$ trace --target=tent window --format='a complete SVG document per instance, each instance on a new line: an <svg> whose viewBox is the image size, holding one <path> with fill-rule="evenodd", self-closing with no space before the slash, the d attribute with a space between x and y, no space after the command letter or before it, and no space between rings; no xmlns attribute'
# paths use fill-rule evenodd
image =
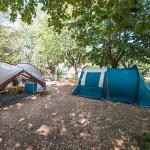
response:
<svg viewBox="0 0 150 150"><path fill-rule="evenodd" d="M100 78L100 73L96 72L96 73L91 72L93 73L89 72L88 72L86 76L86 80L85 85L88 86L98 86Z"/></svg>
<svg viewBox="0 0 150 150"><path fill-rule="evenodd" d="M18 84L19 84L17 79L14 79L13 82L13 86L18 86Z"/></svg>

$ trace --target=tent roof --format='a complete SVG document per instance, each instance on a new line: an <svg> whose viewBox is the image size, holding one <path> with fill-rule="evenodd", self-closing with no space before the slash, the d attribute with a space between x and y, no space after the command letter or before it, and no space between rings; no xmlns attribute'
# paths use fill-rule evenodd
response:
<svg viewBox="0 0 150 150"><path fill-rule="evenodd" d="M21 68L26 72L30 74L30 75L35 77L37 79L43 82L44 82L44 78L42 72L36 67L30 64L24 64L26 63L22 64L18 64L17 67Z"/></svg>
<svg viewBox="0 0 150 150"><path fill-rule="evenodd" d="M24 64L12 65L2 62L0 62L0 90L1 90L10 82L19 75L25 73L29 75L33 80L42 85L44 85L44 78L40 70L34 66L30 64Z"/></svg>

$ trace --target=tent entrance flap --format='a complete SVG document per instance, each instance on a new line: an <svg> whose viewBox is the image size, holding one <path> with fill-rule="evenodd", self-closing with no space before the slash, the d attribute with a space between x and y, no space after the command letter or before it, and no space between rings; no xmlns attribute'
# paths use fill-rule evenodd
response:
<svg viewBox="0 0 150 150"><path fill-rule="evenodd" d="M87 97L97 99L101 99L103 96L103 89L104 75L106 71L106 69L94 68L87 68L85 67L82 72L80 76L79 82L78 85L74 91L73 94L74 95L78 94L79 95L83 97Z"/></svg>

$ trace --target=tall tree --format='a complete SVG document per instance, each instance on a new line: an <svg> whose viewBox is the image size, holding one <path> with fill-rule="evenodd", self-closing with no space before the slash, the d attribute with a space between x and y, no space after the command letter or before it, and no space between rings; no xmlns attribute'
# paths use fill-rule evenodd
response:
<svg viewBox="0 0 150 150"><path fill-rule="evenodd" d="M49 69L50 69L52 74L56 74L56 70L59 64L64 60L63 55L63 50L60 45L60 38L58 34L59 33L54 32L53 29L49 28L48 29L47 23L45 27L44 25L43 28L39 29L38 33L37 34L39 38L37 38L38 45L37 50L39 54L39 59L40 57L41 61L44 61L46 65L47 64Z"/></svg>
<svg viewBox="0 0 150 150"><path fill-rule="evenodd" d="M122 1L118 0L73 0L55 0L51 1L47 0L43 1L44 0L33 0L29 1L19 0L11 1L1 0L0 3L0 11L5 12L10 11L10 16L12 21L16 21L18 14L19 14L24 22L31 23L33 18L36 16L36 8L38 4L41 4L41 9L46 12L49 16L50 24L55 26L57 28L62 28L67 23L66 21L71 19L75 19L77 24L80 26L85 26L88 22L91 26L96 23L97 24L104 22L104 25L109 19L109 30L117 31L123 29L124 29L124 27L136 30L137 31L145 31L149 29L149 4L149 0L126 0Z"/></svg>
<svg viewBox="0 0 150 150"><path fill-rule="evenodd" d="M75 73L75 81L79 80L78 79L78 71L79 67L87 61L86 52L84 47L78 45L78 43L75 39L74 40L72 36L76 35L75 34L75 30L69 31L67 30L69 29L64 29L60 35L61 48L64 49L64 56L66 63L66 65L73 67L74 67Z"/></svg>
<svg viewBox="0 0 150 150"><path fill-rule="evenodd" d="M132 34L143 35L143 38L149 32L150 20L150 4L149 0L101 0L61 0L45 1L41 0L23 1L25 0L14 1L10 3L6 3L5 0L2 0L0 6L0 10L4 12L10 8L11 11L10 16L13 21L17 18L17 14L20 14L22 20L26 22L31 23L33 18L36 16L36 7L39 2L42 7L40 8L44 11L49 15L49 25L54 26L55 30L60 31L63 27L68 26L70 29L75 28L76 30L76 34L75 39L79 41L80 45L94 47L89 55L94 62L100 65L110 65L113 67L117 67L121 64L124 64L126 61L125 59L129 57L126 55L131 54L130 56L134 54L134 58L138 59L135 51L141 51L140 48L133 44L131 44L131 41L134 41ZM143 55L147 57L147 52ZM130 59L127 59L127 61L130 61Z"/></svg>
<svg viewBox="0 0 150 150"><path fill-rule="evenodd" d="M20 34L17 30L13 28L8 26L4 26L2 23L0 26L0 61L5 61L11 63L18 61L19 61L20 58L18 57L19 49L19 43L18 41ZM3 18L4 20L3 19L4 23L5 18Z"/></svg>

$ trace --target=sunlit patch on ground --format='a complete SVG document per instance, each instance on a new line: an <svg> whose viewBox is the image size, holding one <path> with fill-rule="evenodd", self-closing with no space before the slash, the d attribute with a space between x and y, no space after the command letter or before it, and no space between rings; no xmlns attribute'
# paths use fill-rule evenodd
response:
<svg viewBox="0 0 150 150"><path fill-rule="evenodd" d="M75 113L71 113L70 116L75 117L76 116Z"/></svg>
<svg viewBox="0 0 150 150"><path fill-rule="evenodd" d="M80 132L80 137L84 139L85 139L91 136L87 133L82 132L81 134Z"/></svg>
<svg viewBox="0 0 150 150"><path fill-rule="evenodd" d="M79 118L80 118L78 122L83 125L85 126L91 122L86 118L85 119L85 115L81 113L80 115L79 113Z"/></svg>
<svg viewBox="0 0 150 150"><path fill-rule="evenodd" d="M54 116L56 116L58 114L55 112L51 114Z"/></svg>
<svg viewBox="0 0 150 150"><path fill-rule="evenodd" d="M46 105L45 103L45 109L49 108L48 107L47 103Z"/></svg>
<svg viewBox="0 0 150 150"><path fill-rule="evenodd" d="M88 120L84 118L81 118L79 121L79 123L83 124L87 122Z"/></svg>
<svg viewBox="0 0 150 150"><path fill-rule="evenodd" d="M114 148L115 150L119 150L119 149L123 148L124 141L121 139L120 140L116 140L114 143Z"/></svg>
<svg viewBox="0 0 150 150"><path fill-rule="evenodd" d="M66 134L64 133L68 130L63 126L60 132L61 137L63 134Z"/></svg>
<svg viewBox="0 0 150 150"><path fill-rule="evenodd" d="M26 119L24 118L22 118L17 121L19 122L21 122Z"/></svg>
<svg viewBox="0 0 150 150"><path fill-rule="evenodd" d="M19 109L24 105L22 103L18 103L16 104L17 108L18 109Z"/></svg>
<svg viewBox="0 0 150 150"><path fill-rule="evenodd" d="M51 131L51 127L47 127L46 125L41 125L41 127L36 130L36 134L37 132L40 136L41 135L47 136Z"/></svg>
<svg viewBox="0 0 150 150"><path fill-rule="evenodd" d="M15 145L16 148L18 148L22 145L21 144L17 142Z"/></svg>
<svg viewBox="0 0 150 150"><path fill-rule="evenodd" d="M4 107L3 110L5 110L9 109L9 107Z"/></svg>
<svg viewBox="0 0 150 150"><path fill-rule="evenodd" d="M32 96L31 99L35 100L36 98L37 100L37 96Z"/></svg>
<svg viewBox="0 0 150 150"><path fill-rule="evenodd" d="M28 128L32 128L33 126L33 124L29 123L28 126Z"/></svg>
<svg viewBox="0 0 150 150"><path fill-rule="evenodd" d="M30 146L25 149L27 150L33 150L33 148L34 147Z"/></svg>

